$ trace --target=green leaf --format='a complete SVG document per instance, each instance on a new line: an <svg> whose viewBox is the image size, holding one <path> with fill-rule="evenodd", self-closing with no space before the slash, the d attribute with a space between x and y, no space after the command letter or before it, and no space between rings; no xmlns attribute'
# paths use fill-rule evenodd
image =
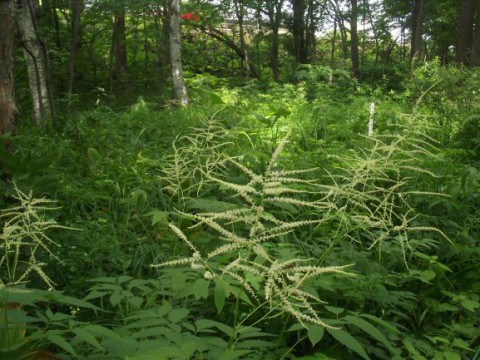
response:
<svg viewBox="0 0 480 360"><path fill-rule="evenodd" d="M297 323L292 325L285 331L290 332L306 329L305 328L305 326L303 324Z"/></svg>
<svg viewBox="0 0 480 360"><path fill-rule="evenodd" d="M228 349L223 352L218 359L221 360L231 360L238 359L242 357L247 354L252 352L252 350L234 350Z"/></svg>
<svg viewBox="0 0 480 360"><path fill-rule="evenodd" d="M189 310L187 309L181 308L179 309L175 309L171 310L169 314L168 313L168 318L171 322L176 323L177 323L183 319L189 314Z"/></svg>
<svg viewBox="0 0 480 360"><path fill-rule="evenodd" d="M465 299L461 301L461 305L467 310L475 313L476 311L476 307L477 309L480 305L478 301L475 301L471 299Z"/></svg>
<svg viewBox="0 0 480 360"><path fill-rule="evenodd" d="M465 350L469 351L473 351L472 350L467 342L460 338L454 338L452 346L455 347Z"/></svg>
<svg viewBox="0 0 480 360"><path fill-rule="evenodd" d="M110 302L112 306L116 306L121 302L124 297L123 295L117 292L114 292L110 297Z"/></svg>
<svg viewBox="0 0 480 360"><path fill-rule="evenodd" d="M103 336L107 338L111 337L114 338L121 338L118 334L111 330L103 326L99 325L89 325L85 327L86 330L101 336Z"/></svg>
<svg viewBox="0 0 480 360"><path fill-rule="evenodd" d="M81 328L75 328L71 330L73 331L73 332L78 338L78 339L91 345L98 349L103 350L103 349L100 344L92 334L86 330Z"/></svg>
<svg viewBox="0 0 480 360"><path fill-rule="evenodd" d="M414 346L408 338L405 338L403 341L403 345L404 343L405 347L412 357L416 360L427 360L426 358L422 356L419 352Z"/></svg>
<svg viewBox="0 0 480 360"><path fill-rule="evenodd" d="M102 341L102 346L104 346L108 352L116 356L123 358L127 355L132 355L136 352L139 347L139 345L135 340L130 337L125 337L123 338L107 338Z"/></svg>
<svg viewBox="0 0 480 360"><path fill-rule="evenodd" d="M130 296L132 297L128 297L128 302L133 306L137 308L139 308L142 304L144 299L138 296Z"/></svg>
<svg viewBox="0 0 480 360"><path fill-rule="evenodd" d="M308 331L308 337L312 345L313 346L314 346L323 338L324 334L324 329L322 326L316 325L307 325Z"/></svg>
<svg viewBox="0 0 480 360"><path fill-rule="evenodd" d="M181 359L183 355L178 347L172 346L167 347L161 347L161 348L137 354L134 356L123 356L127 360L162 360Z"/></svg>
<svg viewBox="0 0 480 360"><path fill-rule="evenodd" d="M197 300L204 299L208 298L209 292L210 281L204 280L206 279L202 279L198 278L195 282L193 286L193 293L196 299Z"/></svg>
<svg viewBox="0 0 480 360"><path fill-rule="evenodd" d="M205 319L201 319L196 321L195 320L195 324L197 331L208 329L215 327L217 328L228 336L232 336L234 332L232 327L231 327L227 325L213 320Z"/></svg>
<svg viewBox="0 0 480 360"><path fill-rule="evenodd" d="M400 333L399 330L384 320L381 319L376 316L368 314L361 314L360 317L370 319L371 321L376 323L381 326L392 334L398 334Z"/></svg>
<svg viewBox="0 0 480 360"><path fill-rule="evenodd" d="M352 324L359 328L371 336L376 340L384 345L390 352L395 353L396 352L391 343L385 336L384 334L380 332L377 328L370 323L363 319L359 317L349 315L343 318L348 321L348 323Z"/></svg>
<svg viewBox="0 0 480 360"><path fill-rule="evenodd" d="M216 281L215 287L214 290L214 302L218 313L220 314L223 309L225 303L226 297L226 291L224 283L221 281Z"/></svg>
<svg viewBox="0 0 480 360"><path fill-rule="evenodd" d="M218 212L238 209L238 205L233 204L226 202L201 198L196 198L194 199L190 199L187 203L187 207L192 210L199 210L209 212Z"/></svg>
<svg viewBox="0 0 480 360"><path fill-rule="evenodd" d="M146 216L151 216L152 218L152 225L154 225L158 223L161 223L166 225L168 224L168 220L169 212L155 209L150 211L143 215Z"/></svg>
<svg viewBox="0 0 480 360"><path fill-rule="evenodd" d="M326 309L330 312L336 315L338 315L344 312L345 310L346 309L332 306L325 306Z"/></svg>
<svg viewBox="0 0 480 360"><path fill-rule="evenodd" d="M346 347L356 353L364 359L370 360L369 356L365 351L361 343L348 333L346 331L339 329L331 329L327 328L327 331L338 341Z"/></svg>
<svg viewBox="0 0 480 360"><path fill-rule="evenodd" d="M237 342L236 347L238 349L254 349L252 348L262 349L276 347L275 343L263 340L245 340Z"/></svg>
<svg viewBox="0 0 480 360"><path fill-rule="evenodd" d="M444 353L443 351L443 355L445 359L446 360L460 360L463 358L458 353L450 351L445 351Z"/></svg>
<svg viewBox="0 0 480 360"><path fill-rule="evenodd" d="M75 356L77 356L77 355L74 349L63 337L58 334L49 332L47 332L47 339L51 342L58 346L69 353Z"/></svg>
<svg viewBox="0 0 480 360"><path fill-rule="evenodd" d="M429 284L431 280L432 280L436 277L436 273L433 270L429 269L428 270L422 271L420 274L420 280L424 282Z"/></svg>

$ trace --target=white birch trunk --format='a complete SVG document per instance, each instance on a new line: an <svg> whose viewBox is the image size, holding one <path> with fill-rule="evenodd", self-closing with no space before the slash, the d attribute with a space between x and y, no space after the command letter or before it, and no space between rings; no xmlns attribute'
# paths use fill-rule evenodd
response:
<svg viewBox="0 0 480 360"><path fill-rule="evenodd" d="M27 68L30 89L33 102L33 119L35 124L41 127L45 126L46 119L52 115L52 110L50 105L48 88L47 83L47 79L45 53L37 33L33 11L33 6L29 0L22 0L21 4L18 8L17 17L18 25L22 39Z"/></svg>
<svg viewBox="0 0 480 360"><path fill-rule="evenodd" d="M170 13L170 53L171 67L173 86L173 97L181 106L187 106L189 102L187 91L183 77L181 46L180 12L180 0L171 0Z"/></svg>

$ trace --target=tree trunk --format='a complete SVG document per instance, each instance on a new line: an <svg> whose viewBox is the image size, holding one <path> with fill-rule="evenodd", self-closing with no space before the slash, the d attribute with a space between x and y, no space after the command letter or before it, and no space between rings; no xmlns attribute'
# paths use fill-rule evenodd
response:
<svg viewBox="0 0 480 360"><path fill-rule="evenodd" d="M114 40L115 56L115 74L117 80L121 79L127 72L127 59L126 36L125 6L125 4L121 1L114 17L114 30L115 36Z"/></svg>
<svg viewBox="0 0 480 360"><path fill-rule="evenodd" d="M316 62L317 58L316 41L316 32L319 21L323 18L325 10L325 2L320 5L317 5L315 0L308 0L307 15L307 27L305 41L306 51L306 55L309 62L312 63ZM321 6L321 9L316 8L319 6Z"/></svg>
<svg viewBox="0 0 480 360"><path fill-rule="evenodd" d="M14 71L14 42L15 20L15 2L12 0L0 0L0 89L0 134L11 133L15 132L15 118L17 110L15 100Z"/></svg>
<svg viewBox="0 0 480 360"><path fill-rule="evenodd" d="M352 73L355 78L359 78L360 76L359 60L358 41L358 33L357 29L358 15L358 7L357 0L351 0L351 32L350 30L351 36L351 53L352 69Z"/></svg>
<svg viewBox="0 0 480 360"><path fill-rule="evenodd" d="M422 38L423 30L422 23L423 25L424 12L425 0L415 0L414 5L412 11L412 17L411 40L411 44L410 59L418 58L416 60L421 60L422 46Z"/></svg>
<svg viewBox="0 0 480 360"><path fill-rule="evenodd" d="M189 102L187 91L184 81L183 74L181 47L180 9L180 0L171 0L170 9L170 51L171 69L173 85L173 98L182 106L187 106Z"/></svg>
<svg viewBox="0 0 480 360"><path fill-rule="evenodd" d="M335 11L336 18L338 26L338 31L339 31L342 42L342 47L343 55L344 59L348 59L348 51L347 36L347 32L345 24L344 17L342 13L339 5L338 0L333 0L334 2L333 3Z"/></svg>
<svg viewBox="0 0 480 360"><path fill-rule="evenodd" d="M78 37L80 22L80 17L83 7L83 0L73 0L71 4L72 6L71 34L70 47L69 69L68 86L68 93L70 96L73 92L75 73L75 64L76 54L78 43Z"/></svg>
<svg viewBox="0 0 480 360"><path fill-rule="evenodd" d="M47 119L54 120L53 100L50 87L48 65L48 55L45 45L39 36L35 18L35 11L34 6L30 0L22 0L18 8L18 25L22 39L27 68L30 89L32 97L33 113L33 119L35 124L40 127L45 127Z"/></svg>
<svg viewBox="0 0 480 360"><path fill-rule="evenodd" d="M304 0L292 0L293 14L293 32L295 55L295 59L298 64L302 64L307 63L307 53L305 43L305 4Z"/></svg>
<svg viewBox="0 0 480 360"><path fill-rule="evenodd" d="M473 27L475 0L461 0L461 6L458 33L458 41L457 45L456 62L463 64L468 64L472 48Z"/></svg>
<svg viewBox="0 0 480 360"><path fill-rule="evenodd" d="M161 73L160 78L161 76L160 88L162 95L167 83L168 69L168 63L169 53L168 55L169 48L168 46L170 33L169 32L170 30L168 14L169 13L168 8L167 0L163 0L163 5L164 15L162 18L162 24L161 53Z"/></svg>
<svg viewBox="0 0 480 360"><path fill-rule="evenodd" d="M198 27L207 35L213 38L218 40L228 47L233 50L240 59L245 62L247 59L246 55L242 51L242 49L237 46L234 41L225 35L224 33L217 29L213 28L208 28L208 29L203 26ZM249 62L249 67L251 75L259 80L259 75L253 63Z"/></svg>
<svg viewBox="0 0 480 360"><path fill-rule="evenodd" d="M334 60L336 47L337 27L337 13L335 9L334 16L334 25L332 38L330 56L330 66L333 70L334 64Z"/></svg>
<svg viewBox="0 0 480 360"><path fill-rule="evenodd" d="M473 36L472 53L470 61L470 65L473 66L480 66L480 0L476 1L475 22L475 26Z"/></svg>
<svg viewBox="0 0 480 360"><path fill-rule="evenodd" d="M240 46L242 51L245 55L245 60L241 59L241 63L242 71L247 80L250 76L250 66L249 62L248 49L246 43L244 29L244 21L243 23L244 15L244 9L243 0L234 0L234 5L235 11L238 21L239 26Z"/></svg>
<svg viewBox="0 0 480 360"><path fill-rule="evenodd" d="M271 31L270 58L270 65L273 79L276 81L278 80L280 75L279 54L279 29L281 24L282 16L282 12L281 12L284 0L276 0L274 1L266 1L266 7L267 9L266 14L269 20L269 26Z"/></svg>

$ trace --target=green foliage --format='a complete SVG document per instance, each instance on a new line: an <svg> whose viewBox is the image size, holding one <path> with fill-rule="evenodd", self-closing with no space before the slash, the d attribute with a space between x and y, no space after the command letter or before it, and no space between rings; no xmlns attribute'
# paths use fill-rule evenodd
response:
<svg viewBox="0 0 480 360"><path fill-rule="evenodd" d="M28 194L55 200L55 220L80 231L48 230L47 235L61 247L44 240L53 256L40 246L34 252L44 271L63 293L6 286L0 289L2 295L0 334L7 358L35 356L47 352L66 358L111 359L229 359L435 359L474 358L479 338L479 207L480 176L476 151L476 72L427 65L413 70L419 76L404 83L408 91L398 94L351 80L347 73L335 69L332 84L327 80L331 70L320 65L298 68L296 84L267 84L256 81L239 83L205 74L188 78L194 104L187 109L159 108L146 88L144 98L129 99L127 107L119 108L112 106L125 100L101 98L97 106L82 113L64 115L62 134L23 128L11 138L13 153L2 152L2 179L3 209L15 208L13 195L27 201L42 201ZM374 136L366 137L370 102L376 102ZM32 247L25 247L19 257L27 267ZM27 285L41 286L36 274ZM98 100L98 93L90 94L91 104ZM52 221L39 215L45 225Z"/></svg>

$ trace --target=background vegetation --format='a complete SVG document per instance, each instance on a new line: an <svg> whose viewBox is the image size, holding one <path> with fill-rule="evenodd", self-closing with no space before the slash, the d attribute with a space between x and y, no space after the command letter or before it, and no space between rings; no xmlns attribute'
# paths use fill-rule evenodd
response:
<svg viewBox="0 0 480 360"><path fill-rule="evenodd" d="M43 1L37 28L49 50L50 76L55 111L37 122L26 70L27 60L19 38L15 59L16 131L2 133L0 197L0 359L474 359L480 359L480 151L480 74L477 67L478 7L473 1L471 29L457 27L468 3L415 1L406 5L397 1L255 1L183 2L181 11L184 78L190 105L180 106L171 98L172 84L168 65L169 2L89 2ZM271 52L278 31L278 63ZM122 22L125 39L126 64L122 59ZM421 37L414 40L420 17ZM358 29L351 25L356 16L360 19ZM369 121L373 121L373 134L369 135Z"/></svg>

